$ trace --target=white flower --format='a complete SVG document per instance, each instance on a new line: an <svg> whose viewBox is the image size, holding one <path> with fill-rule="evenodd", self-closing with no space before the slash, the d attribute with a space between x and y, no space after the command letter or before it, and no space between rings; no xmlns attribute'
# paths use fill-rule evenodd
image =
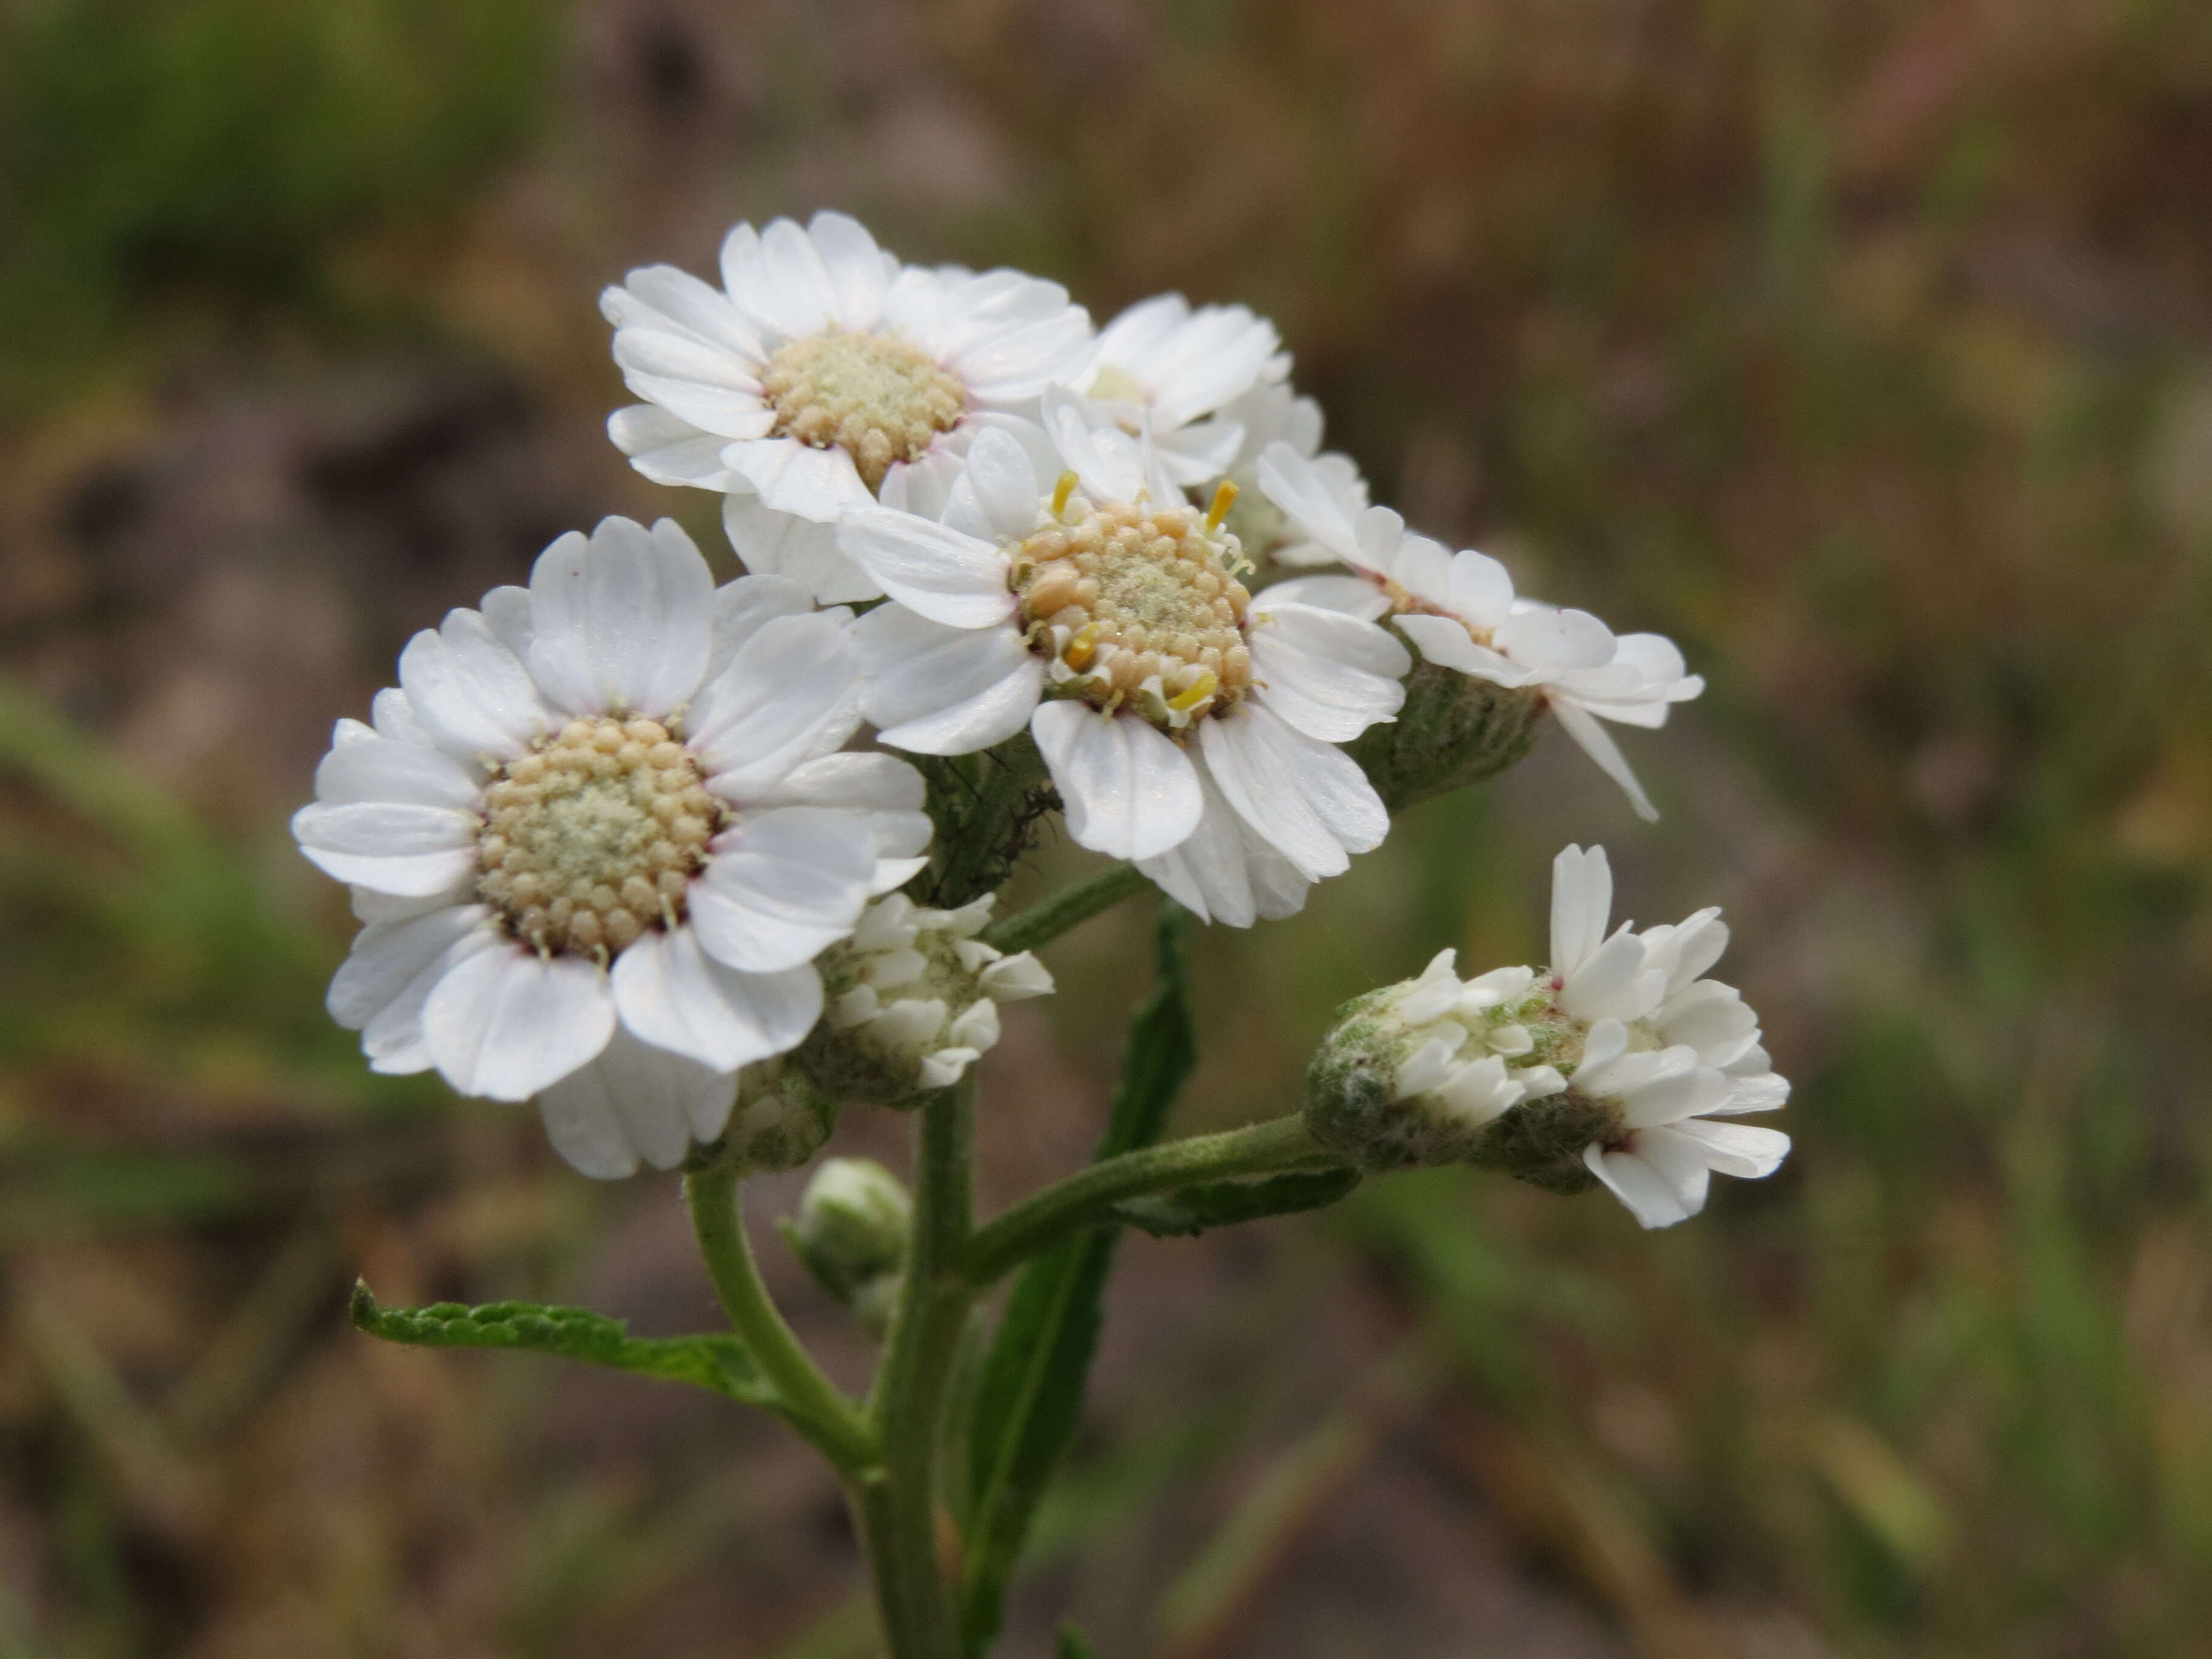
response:
<svg viewBox="0 0 2212 1659"><path fill-rule="evenodd" d="M722 244L720 289L668 264L641 268L602 296L602 311L616 328L612 350L630 389L647 402L614 415L609 434L648 478L724 491L727 529L750 570L793 576L825 601L874 598L877 591L842 558L826 526L847 506L883 497L902 505L940 500L975 434L1084 368L1091 340L1088 315L1057 285L1012 271L902 266L853 218L825 210L804 228L790 220L735 227Z"/></svg>
<svg viewBox="0 0 2212 1659"><path fill-rule="evenodd" d="M1551 966L1538 981L1551 1006L1534 1019L1539 1048L1554 1052L1573 1096L1605 1107L1608 1129L1583 1150L1584 1164L1647 1228L1671 1225L1703 1208L1711 1172L1757 1179L1772 1173L1788 1152L1790 1139L1782 1132L1724 1121L1738 1115L1776 1109L1788 1098L1789 1084L1772 1072L1754 1014L1734 988L1701 976L1724 951L1729 935L1717 908L1702 909L1678 926L1607 933L1613 883L1604 849L1569 846L1554 860Z"/></svg>
<svg viewBox="0 0 2212 1659"><path fill-rule="evenodd" d="M1224 414L1243 428L1243 442L1226 474L1241 491L1226 522L1238 535L1248 556L1297 567L1335 563L1339 556L1314 539L1313 532L1294 517L1273 505L1261 487L1259 468L1261 457L1276 442L1286 443L1297 456L1311 462L1320 484L1344 518L1352 520L1369 506L1368 487L1355 462L1342 453L1321 451L1324 426L1323 413L1315 398L1297 395L1286 382L1261 383L1227 407Z"/></svg>
<svg viewBox="0 0 2212 1659"><path fill-rule="evenodd" d="M806 594L781 578L750 576L715 592L706 562L678 526L608 519L590 536L565 534L538 558L528 588L504 587L416 636L400 657L400 687L378 695L373 726L343 720L293 830L307 857L353 889L365 928L331 987L330 1008L383 1072L437 1070L460 1092L514 1101L538 1095L557 1146L588 1174L625 1173L641 1159L664 1169L722 1128L738 1067L792 1048L816 1022L823 996L813 957L850 932L867 901L917 871L930 834L919 775L892 756L836 753L858 726L857 664L842 613L813 613Z"/></svg>
<svg viewBox="0 0 2212 1659"><path fill-rule="evenodd" d="M1516 597L1510 576L1498 561L1474 550L1451 552L1432 539L1407 532L1400 514L1382 507L1353 510L1338 480L1285 443L1265 453L1258 467L1261 486L1274 504L1358 575L1298 577L1267 592L1372 619L1388 617L1430 662L1506 688L1534 687L1569 734L1625 792L1639 817L1653 820L1658 814L1601 720L1654 728L1664 725L1672 704L1699 696L1703 679L1687 673L1680 651L1662 635L1616 635L1593 615Z"/></svg>
<svg viewBox="0 0 2212 1659"><path fill-rule="evenodd" d="M1238 926L1297 911L1310 883L1347 868L1349 854L1379 845L1389 823L1382 805L1353 762L1337 747L1400 708L1410 657L1382 629L1335 611L1297 604L1249 605L1234 538L1188 507L1150 449L1066 393L1048 393L1043 407L1061 476L1039 475L1024 447L1006 433L981 434L939 520L879 507L850 510L840 524L840 545L896 600L854 624L867 681L865 708L886 743L919 753L955 755L988 748L1029 728L1063 799L1071 836L1082 846L1132 861L1200 915Z"/></svg>
<svg viewBox="0 0 2212 1659"><path fill-rule="evenodd" d="M1054 988L1051 975L1031 952L1006 955L977 937L988 923L995 899L989 894L952 911L918 907L903 894L893 893L868 907L848 942L824 957L823 969L831 993L824 1032L817 1047L832 1046L831 1030L867 1050L867 1070L882 1075L871 1087L850 1077L860 1092L890 1096L894 1104L916 1091L948 1087L1000 1038L998 1005L1047 994Z"/></svg>
<svg viewBox="0 0 2212 1659"><path fill-rule="evenodd" d="M1244 438L1244 428L1223 412L1260 383L1282 381L1291 367L1274 325L1242 305L1192 307L1181 294L1169 293L1132 305L1099 331L1091 362L1072 385L1133 436L1147 419L1162 470L1181 487L1200 485L1227 475Z"/></svg>

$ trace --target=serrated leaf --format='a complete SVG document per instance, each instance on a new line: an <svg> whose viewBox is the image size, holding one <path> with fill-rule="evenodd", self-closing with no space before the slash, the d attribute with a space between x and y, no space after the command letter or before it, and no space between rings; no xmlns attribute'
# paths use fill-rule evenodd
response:
<svg viewBox="0 0 2212 1659"><path fill-rule="evenodd" d="M1322 1207L1348 1195L1360 1178L1358 1171L1347 1169L1291 1173L1262 1179L1197 1184L1165 1194L1127 1200L1114 1207L1118 1219L1158 1237L1192 1236L1211 1229Z"/></svg>
<svg viewBox="0 0 2212 1659"><path fill-rule="evenodd" d="M632 1338L623 1322L578 1308L514 1301L475 1305L447 1302L414 1309L390 1308L379 1303L364 1282L357 1282L350 1302L351 1322L365 1333L394 1342L422 1346L513 1349L551 1354L673 1382L687 1382L751 1405L772 1407L775 1395L740 1340L729 1334L709 1334L665 1339Z"/></svg>
<svg viewBox="0 0 2212 1659"><path fill-rule="evenodd" d="M1074 1434L1103 1318L1103 1291L1112 1261L1115 1232L1109 1228L1085 1234L1034 1259L1018 1274L978 1383L969 1434L969 1496L962 1613L963 1641L970 1656L983 1654L1000 1631L1005 1594L1050 1474ZM1188 915L1164 899L1158 931L1156 988L1133 1018L1110 1119L1094 1157L1104 1159L1156 1141L1197 1057L1184 948Z"/></svg>

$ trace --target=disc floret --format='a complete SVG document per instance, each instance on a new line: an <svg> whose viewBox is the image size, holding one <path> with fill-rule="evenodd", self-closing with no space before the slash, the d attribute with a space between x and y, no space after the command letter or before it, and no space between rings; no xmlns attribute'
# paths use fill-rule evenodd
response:
<svg viewBox="0 0 2212 1659"><path fill-rule="evenodd" d="M775 412L771 436L793 438L814 448L843 448L872 492L878 489L892 465L915 460L940 434L952 430L967 406L966 390L960 380L913 343L894 333L836 329L793 338L771 355L760 379L763 393Z"/></svg>
<svg viewBox="0 0 2212 1659"><path fill-rule="evenodd" d="M607 957L621 951L657 923L672 927L684 919L689 883L706 862L709 842L728 823L729 810L708 792L696 761L666 725L654 720L575 719L501 768L485 790L483 822L478 842L477 896L494 908L508 934L544 953L572 952Z"/></svg>

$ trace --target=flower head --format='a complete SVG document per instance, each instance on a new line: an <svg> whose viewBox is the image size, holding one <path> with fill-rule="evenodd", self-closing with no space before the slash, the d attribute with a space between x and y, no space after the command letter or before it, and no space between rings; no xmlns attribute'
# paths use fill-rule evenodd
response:
<svg viewBox="0 0 2212 1659"><path fill-rule="evenodd" d="M857 661L842 613L814 613L805 593L782 579L751 576L715 591L706 562L678 526L605 520L591 536L563 535L538 559L529 588L501 588L415 637L400 657L400 687L378 695L373 726L343 720L293 830L307 857L352 888L365 927L331 988L330 1006L382 1072L439 1071L461 1092L515 1101L538 1095L558 1147L588 1174L625 1173L641 1160L667 1168L727 1121L737 1069L791 1049L816 1022L823 997L813 957L849 933L868 900L918 870L929 835L919 775L892 756L836 753L859 725Z"/></svg>
<svg viewBox="0 0 2212 1659"><path fill-rule="evenodd" d="M1245 428L1227 410L1256 386L1282 381L1291 368L1274 325L1242 305L1192 307L1182 295L1170 292L1132 305L1099 331L1090 362L1071 385L1133 436L1149 425L1159 465L1176 484L1188 487L1206 483L1227 475L1245 437Z"/></svg>
<svg viewBox="0 0 2212 1659"><path fill-rule="evenodd" d="M822 966L830 994L827 1018L799 1056L829 1087L893 1107L917 1104L922 1093L951 1085L1000 1038L999 1005L1049 994L1053 978L1031 952L1006 955L978 938L988 921L995 899L988 894L955 911L922 908L896 892L869 906L848 940L823 957Z"/></svg>
<svg viewBox="0 0 2212 1659"><path fill-rule="evenodd" d="M1658 814L1601 720L1657 728L1664 724L1672 705L1699 696L1704 680L1687 673L1680 649L1656 633L1616 635L1594 616L1516 596L1511 578L1500 562L1474 550L1452 552L1431 538L1407 532L1401 517L1387 507L1352 510L1337 480L1285 442L1264 453L1258 467L1261 485L1272 501L1357 575L1303 577L1267 590L1269 593L1373 619L1388 617L1430 663L1497 686L1534 690L1571 737L1626 793L1638 816L1653 820Z"/></svg>
<svg viewBox="0 0 2212 1659"><path fill-rule="evenodd" d="M875 499L938 501L976 432L1081 369L1091 344L1089 317L1058 285L1016 273L901 266L851 217L825 210L804 228L789 220L735 227L722 244L720 289L666 264L637 270L601 299L627 385L647 403L616 413L609 434L647 477L725 491L732 538L755 572L789 574L825 600L869 599L878 591L838 555L827 526L847 506Z"/></svg>
<svg viewBox="0 0 2212 1659"><path fill-rule="evenodd" d="M854 624L867 684L864 706L886 743L916 752L950 755L983 750L1029 730L1045 760L1079 844L1139 863L1164 889L1200 914L1237 926L1297 911L1309 883L1346 869L1349 854L1380 843L1388 816L1357 766L1335 746L1396 712L1411 659L1373 623L1301 603L1254 605L1238 578L1244 562L1222 521L1227 495L1205 515L1188 507L1154 450L1065 392L1044 399L1046 471L1009 433L983 433L938 519L880 507L850 510L840 522L840 545L896 600Z"/></svg>

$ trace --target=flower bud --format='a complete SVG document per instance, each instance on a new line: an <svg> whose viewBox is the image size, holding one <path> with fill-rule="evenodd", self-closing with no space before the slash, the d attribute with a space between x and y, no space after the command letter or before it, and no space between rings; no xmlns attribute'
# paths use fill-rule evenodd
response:
<svg viewBox="0 0 2212 1659"><path fill-rule="evenodd" d="M879 1334L893 1304L911 1230L912 1205L905 1188L890 1171L872 1159L834 1158L824 1161L810 1182L795 1218L781 1224L787 1241L820 1283Z"/></svg>
<svg viewBox="0 0 2212 1659"><path fill-rule="evenodd" d="M951 1085L1000 1036L998 1005L1048 994L1054 988L1050 975L1030 952L1005 955L977 937L988 921L994 900L988 895L954 911L924 908L896 892L868 907L849 940L831 949L818 960L829 998L824 1018L793 1058L817 1083L838 1096L902 1109L918 1104L924 1093Z"/></svg>
<svg viewBox="0 0 2212 1659"><path fill-rule="evenodd" d="M1435 795L1491 778L1523 758L1533 746L1536 722L1546 708L1540 687L1504 687L1419 658L1405 683L1406 701L1395 720L1373 726L1348 749L1393 812Z"/></svg>
<svg viewBox="0 0 2212 1659"><path fill-rule="evenodd" d="M1536 977L1529 968L1505 968L1462 983L1455 974L1455 952L1447 949L1432 960L1421 976L1365 994L1348 1003L1309 1068L1305 1121L1316 1139L1371 1171L1460 1163L1477 1155L1492 1125L1522 1101L1560 1091L1564 1081L1551 1066L1520 1063L1529 1056L1533 1041L1518 1018Z"/></svg>
<svg viewBox="0 0 2212 1659"><path fill-rule="evenodd" d="M750 1173L778 1173L799 1167L820 1150L835 1127L838 1103L783 1057L745 1066L738 1073L736 1101L721 1139L732 1158Z"/></svg>

